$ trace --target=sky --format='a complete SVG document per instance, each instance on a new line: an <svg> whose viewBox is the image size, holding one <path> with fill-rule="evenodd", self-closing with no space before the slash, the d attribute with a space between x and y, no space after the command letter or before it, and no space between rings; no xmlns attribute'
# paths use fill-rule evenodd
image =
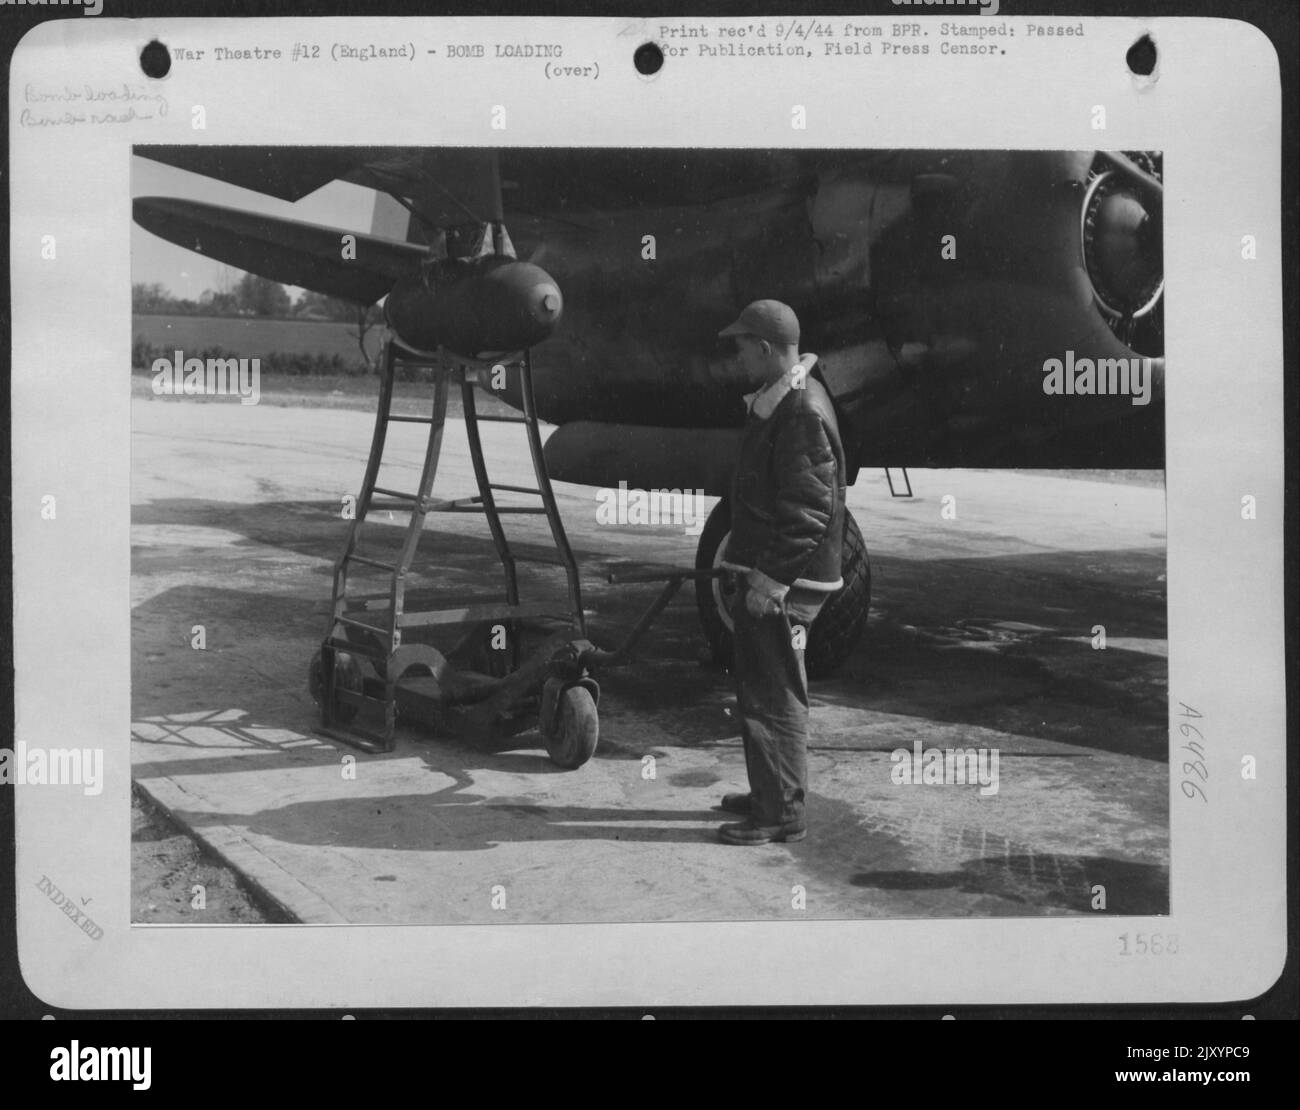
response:
<svg viewBox="0 0 1300 1110"><path fill-rule="evenodd" d="M296 202L287 202L140 157L132 156L132 196L163 196L183 198L324 224L347 231L369 231L376 194L371 190L341 182L333 182ZM174 245L132 223L132 283L160 283L175 297L197 299L206 289L220 290L224 278L229 282L237 281L243 272ZM288 287L295 298L301 290Z"/></svg>

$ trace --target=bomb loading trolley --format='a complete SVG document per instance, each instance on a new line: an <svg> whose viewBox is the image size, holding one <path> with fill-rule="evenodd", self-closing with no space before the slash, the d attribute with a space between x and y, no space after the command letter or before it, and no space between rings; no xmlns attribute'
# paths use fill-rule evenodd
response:
<svg viewBox="0 0 1300 1110"><path fill-rule="evenodd" d="M308 685L321 713L320 733L372 753L392 752L397 719L471 739L513 735L537 724L553 763L572 770L590 760L597 746L599 688L591 670L624 663L642 636L685 581L716 576L722 571L678 568L611 568L610 583L665 581L662 591L617 651L602 651L587 639L578 566L566 537L545 464L533 390L530 353L490 362L415 350L390 337L382 354L379 404L367 467L344 549L334 567L330 629L312 660ZM504 578L502 594L485 597L448 596L448 590L410 588L428 515L436 513L480 513L488 525ZM441 452L449 391L458 386L478 494L449 501L431 498ZM479 424L485 421L520 425L525 433L536 485L528 488L490 480ZM427 424L428 434L418 489L408 492L377 485L391 423ZM567 585L567 602L521 600L517 562L536 561L564 568ZM403 367L432 374L433 398L430 416L395 415L392 411L394 381ZM360 552L369 514L380 511L410 513L400 548L382 558ZM489 376L516 373L523 415L491 415L478 412L474 389ZM554 547L540 554L522 552L511 544L501 518L514 514L545 515ZM352 590L353 577L387 577L387 589L369 593ZM539 497L540 505L502 505L498 493Z"/></svg>

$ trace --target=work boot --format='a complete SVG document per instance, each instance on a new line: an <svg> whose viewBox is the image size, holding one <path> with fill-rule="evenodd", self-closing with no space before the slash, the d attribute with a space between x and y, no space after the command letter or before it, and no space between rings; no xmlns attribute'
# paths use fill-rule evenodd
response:
<svg viewBox="0 0 1300 1110"><path fill-rule="evenodd" d="M752 813L752 793L731 793L723 796L719 808L727 812L747 817Z"/></svg>
<svg viewBox="0 0 1300 1110"><path fill-rule="evenodd" d="M743 822L723 825L719 830L719 837L724 843L743 846L758 845L776 842L796 842L804 839L807 832L806 826L802 821L772 826L756 825L751 819Z"/></svg>

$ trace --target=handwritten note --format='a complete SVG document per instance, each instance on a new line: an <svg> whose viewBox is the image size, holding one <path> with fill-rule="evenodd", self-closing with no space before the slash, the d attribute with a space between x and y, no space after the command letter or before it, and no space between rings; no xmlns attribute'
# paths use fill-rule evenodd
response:
<svg viewBox="0 0 1300 1110"><path fill-rule="evenodd" d="M167 114L168 104L164 96L143 86L124 83L99 87L90 84L41 87L30 82L23 89L23 107L19 115L19 126L24 127L56 127L117 124L164 118Z"/></svg>

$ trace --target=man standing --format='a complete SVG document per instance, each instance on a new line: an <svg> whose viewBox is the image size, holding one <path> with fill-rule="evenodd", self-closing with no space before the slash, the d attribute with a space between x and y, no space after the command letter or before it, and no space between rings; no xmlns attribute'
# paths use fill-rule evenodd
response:
<svg viewBox="0 0 1300 1110"><path fill-rule="evenodd" d="M827 390L811 375L818 356L798 353L799 325L795 313L781 301L761 300L750 304L720 336L736 338L741 375L752 396L731 492L731 534L722 564L742 576L734 607L734 673L750 793L724 796L722 808L747 819L720 827L719 838L727 844L746 845L802 840L806 834L808 692L803 649L809 627L828 596L842 587L841 564L846 468L835 415Z"/></svg>

